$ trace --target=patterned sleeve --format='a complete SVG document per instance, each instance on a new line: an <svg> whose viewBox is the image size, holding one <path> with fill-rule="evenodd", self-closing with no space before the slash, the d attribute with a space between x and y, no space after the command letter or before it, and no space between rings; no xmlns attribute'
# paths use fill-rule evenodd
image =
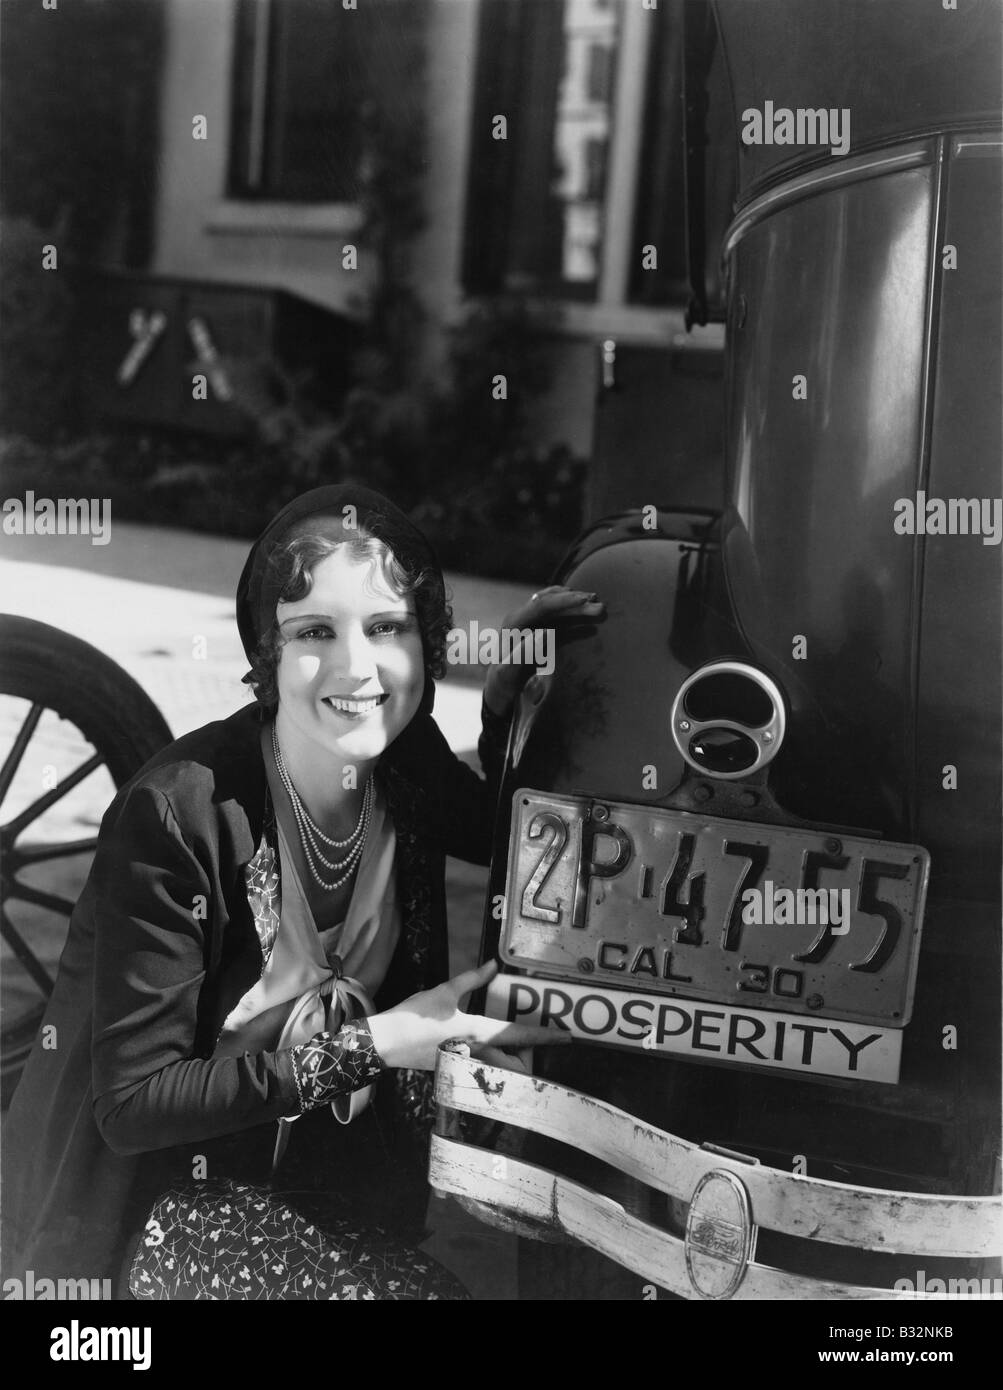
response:
<svg viewBox="0 0 1003 1390"><path fill-rule="evenodd" d="M301 1113L330 1102L334 1098L360 1089L377 1078L384 1068L365 1018L359 1018L344 1025L337 1033L319 1032L307 1042L293 1047L290 1053Z"/></svg>

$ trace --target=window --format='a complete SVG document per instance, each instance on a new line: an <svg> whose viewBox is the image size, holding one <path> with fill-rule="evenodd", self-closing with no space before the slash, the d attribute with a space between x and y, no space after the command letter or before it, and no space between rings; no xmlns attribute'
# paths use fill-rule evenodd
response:
<svg viewBox="0 0 1003 1390"><path fill-rule="evenodd" d="M356 11L346 10L334 0L238 0L233 98L233 134L230 177L230 196L291 201L352 201L356 197L362 146L362 114L365 97L366 62L361 46L367 29Z"/></svg>
<svg viewBox="0 0 1003 1390"><path fill-rule="evenodd" d="M661 0L657 10L644 10L632 0L482 0L464 268L465 288L475 293L521 290L565 298L655 306L686 303L687 291L683 104L683 0ZM509 125L505 142L492 139L492 120L504 114ZM657 268L642 266L642 246L657 248ZM614 178L621 203L609 203ZM614 138L621 120L623 133L617 146Z"/></svg>
<svg viewBox="0 0 1003 1390"><path fill-rule="evenodd" d="M620 19L619 7L599 0L482 0L473 157L469 190L465 280L472 290L531 289L589 299L595 296L601 264L607 158L613 118L613 76ZM505 142L492 138L492 120L502 114L509 125Z"/></svg>

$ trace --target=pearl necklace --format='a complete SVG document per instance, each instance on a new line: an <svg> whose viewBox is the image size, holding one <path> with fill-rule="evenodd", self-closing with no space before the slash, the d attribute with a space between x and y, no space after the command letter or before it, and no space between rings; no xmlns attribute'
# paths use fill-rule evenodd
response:
<svg viewBox="0 0 1003 1390"><path fill-rule="evenodd" d="M325 891L333 891L345 883L352 873L364 847L372 815L373 801L373 780L371 776L367 782L358 821L351 835L342 841L327 836L311 817L295 788L281 753L274 723L272 733L273 754L278 772L291 802L307 866L315 883ZM319 843L338 850L348 849L347 856L333 861L326 858ZM321 871L320 865L339 876L331 880L326 879Z"/></svg>

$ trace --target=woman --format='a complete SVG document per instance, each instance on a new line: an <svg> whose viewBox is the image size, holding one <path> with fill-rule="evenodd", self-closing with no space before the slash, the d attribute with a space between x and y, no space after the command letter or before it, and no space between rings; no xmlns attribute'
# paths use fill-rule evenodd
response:
<svg viewBox="0 0 1003 1390"><path fill-rule="evenodd" d="M359 487L319 488L287 505L254 545L241 577L236 610L257 703L172 743L122 789L104 817L93 869L75 911L43 1032L48 1042L30 1058L6 1124L4 1273L54 1277L126 1277L137 1298L463 1297L434 1262L361 1228L385 1219L416 1234L426 1190L419 1165L402 1178L409 1129L401 1117L427 1100L413 1069L428 1071L444 1038L516 1047L554 1041L553 1034L459 1012L463 997L492 978L492 964L447 982L444 854L487 863L507 722L520 674L509 666L488 674L479 749L485 781L453 755L430 715L450 620L441 573L425 539L388 500ZM553 587L505 621L515 628L597 613L593 597Z"/></svg>

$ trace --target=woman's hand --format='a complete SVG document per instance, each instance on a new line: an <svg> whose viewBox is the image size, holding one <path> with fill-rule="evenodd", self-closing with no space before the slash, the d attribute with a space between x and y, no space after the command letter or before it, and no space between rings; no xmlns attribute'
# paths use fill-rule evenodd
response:
<svg viewBox="0 0 1003 1390"><path fill-rule="evenodd" d="M503 629L518 631L528 629L552 633L556 626L578 620L596 620L604 614L604 605L594 593L553 585L534 593L525 603L504 618ZM507 717L522 687L535 668L536 663L532 660L522 664L499 664L491 666L486 681L484 695L487 705L496 715ZM549 652L553 652L553 638L551 634Z"/></svg>
<svg viewBox="0 0 1003 1390"><path fill-rule="evenodd" d="M437 1048L444 1040L455 1039L474 1045L485 1045L485 1059L495 1063L499 1060L498 1047L526 1048L539 1044L572 1042L570 1035L535 1025L511 1023L461 1011L461 1004L467 995L487 985L497 972L497 962L489 961L477 969L464 972L436 988L413 995L392 1008L367 1019L377 1051L387 1066L430 1070L434 1068Z"/></svg>

